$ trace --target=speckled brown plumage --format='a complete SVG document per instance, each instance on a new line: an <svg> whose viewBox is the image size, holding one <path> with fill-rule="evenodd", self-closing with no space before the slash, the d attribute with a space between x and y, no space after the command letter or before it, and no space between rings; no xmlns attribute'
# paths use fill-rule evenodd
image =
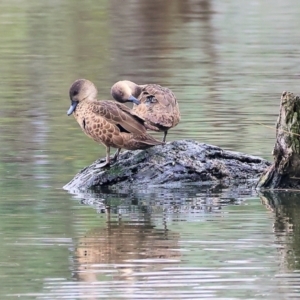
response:
<svg viewBox="0 0 300 300"><path fill-rule="evenodd" d="M109 165L110 161L110 147L118 148L115 158L116 160L121 148L130 150L145 149L157 145L162 144L147 133L144 125L144 121L138 117L132 114L131 109L124 105L113 101L106 100L98 101L97 98L97 89L93 83L84 79L78 79L71 85L70 92L71 106L68 112L68 115L73 114L83 131L96 142L104 144L107 149L106 163L103 165Z"/></svg>
<svg viewBox="0 0 300 300"><path fill-rule="evenodd" d="M124 81L120 81L113 85L111 92L113 97L120 102L125 102L130 98L136 98L140 101L140 105L134 105L132 110L135 115L145 120L145 125L148 129L156 131L164 131L164 136L163 141L165 141L168 130L176 126L180 120L180 114L178 102L173 92L168 88L156 84L138 85L130 81Z"/></svg>

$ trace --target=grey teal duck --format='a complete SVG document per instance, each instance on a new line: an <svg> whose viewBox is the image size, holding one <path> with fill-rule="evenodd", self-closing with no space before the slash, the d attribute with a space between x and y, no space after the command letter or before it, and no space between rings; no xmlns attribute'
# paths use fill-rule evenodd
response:
<svg viewBox="0 0 300 300"><path fill-rule="evenodd" d="M123 80L114 84L111 89L111 93L114 99L122 103L131 101L136 104L139 100L141 105L134 105L132 112L145 121L145 125L147 129L157 131L163 131L164 133L163 141L164 143L169 129L174 127L180 122L180 114L178 102L173 92L168 88L155 84L138 85L133 82L127 80ZM136 102L131 100L136 99Z"/></svg>
<svg viewBox="0 0 300 300"><path fill-rule="evenodd" d="M162 144L162 142L158 141L148 134L144 124L144 120L133 114L130 108L115 101L106 100L98 101L97 98L98 91L94 84L90 81L85 79L78 79L70 87L69 93L71 105L67 113L69 115L73 114L76 120L85 134L92 138L93 140L106 146L106 162L98 167L108 166L111 162L110 155L110 146L118 149L113 159L117 160L119 153L122 148L130 150L143 149ZM134 100L128 100L139 104L139 102Z"/></svg>

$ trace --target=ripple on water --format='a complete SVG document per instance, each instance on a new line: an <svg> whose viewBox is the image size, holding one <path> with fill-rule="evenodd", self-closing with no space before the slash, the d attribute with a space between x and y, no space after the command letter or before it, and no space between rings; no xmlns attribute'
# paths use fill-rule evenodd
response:
<svg viewBox="0 0 300 300"><path fill-rule="evenodd" d="M163 196L155 199L162 204L151 206L145 211L145 202L140 210L135 206L123 205L120 211L112 206L110 214L98 214L98 220L102 225L91 225L90 214L82 214L76 225L79 234L69 246L72 278L43 278L43 292L34 294L22 294L26 297L34 296L38 299L197 299L244 299L265 297L270 298L278 296L286 286L280 284L281 278L273 276L278 272L278 252L272 228L273 217L268 215L258 198L244 196L238 200L239 205L221 205L221 198L227 199L229 191L225 191L225 195L213 193L214 202L210 202L208 196L205 204L211 206L210 210L195 211L194 203L207 193L199 190L191 197L185 197L184 203L174 202L177 207L182 205L180 212L169 209L172 204L163 202ZM87 224L91 229L82 230ZM54 243L61 243L58 238ZM107 197L102 194L98 197ZM89 201L89 206L94 204ZM147 202L147 197L143 199Z"/></svg>

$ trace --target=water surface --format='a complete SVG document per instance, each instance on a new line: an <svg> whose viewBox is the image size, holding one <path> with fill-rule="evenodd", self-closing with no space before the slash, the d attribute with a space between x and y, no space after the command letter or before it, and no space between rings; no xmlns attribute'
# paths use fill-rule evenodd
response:
<svg viewBox="0 0 300 300"><path fill-rule="evenodd" d="M270 159L275 135L274 126L278 113L280 97L283 90L299 93L299 6L296 0L271 3L267 1L209 0L135 1L70 1L5 1L0 2L0 67L2 77L0 83L0 190L0 299L99 299L103 298L154 299L286 299L299 297L299 250L298 193L258 194L242 185L237 189L226 189L221 186L210 187L186 186L170 189L145 188L114 192L103 190L98 193L69 194L61 188L81 169L105 154L105 150L84 135L73 118L65 116L69 105L68 90L70 85L76 78L89 78L99 87L99 98L110 99L110 87L115 81L126 78L141 83L158 83L171 87L177 96L182 114L181 123L169 132L168 139L193 139ZM153 133L158 139L161 133Z"/></svg>

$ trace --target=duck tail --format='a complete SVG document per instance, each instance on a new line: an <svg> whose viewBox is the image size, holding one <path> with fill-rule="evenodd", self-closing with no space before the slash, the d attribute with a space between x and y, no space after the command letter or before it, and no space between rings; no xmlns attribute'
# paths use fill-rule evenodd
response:
<svg viewBox="0 0 300 300"><path fill-rule="evenodd" d="M145 140L143 142L146 144L153 146L157 145L161 145L165 143L156 139L152 136L148 134L144 136L145 138Z"/></svg>
<svg viewBox="0 0 300 300"><path fill-rule="evenodd" d="M137 137L135 137L135 143L137 147L137 149L144 149L149 148L153 146L159 145L163 145L165 143L163 142L155 139L155 138L148 134L144 134L144 135Z"/></svg>

